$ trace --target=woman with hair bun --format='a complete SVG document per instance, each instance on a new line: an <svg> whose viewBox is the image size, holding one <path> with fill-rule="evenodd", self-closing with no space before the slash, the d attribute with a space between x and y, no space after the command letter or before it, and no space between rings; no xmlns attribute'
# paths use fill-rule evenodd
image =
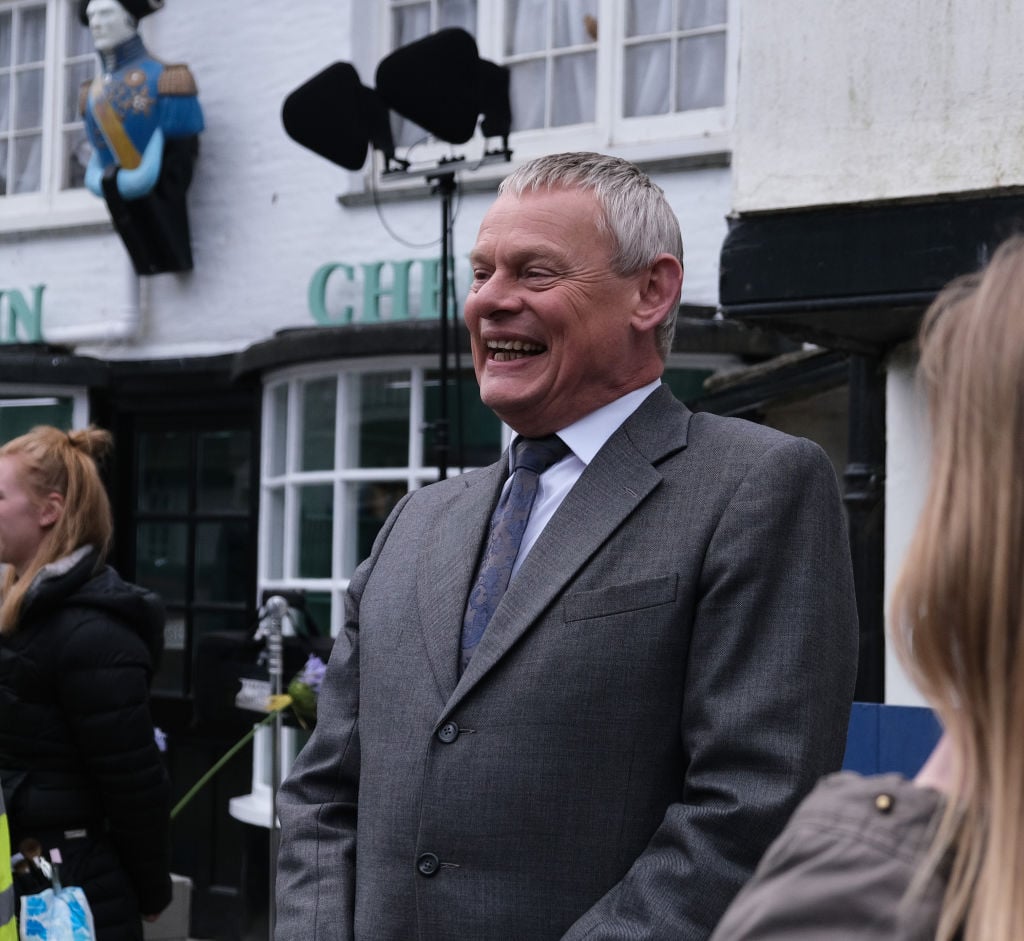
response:
<svg viewBox="0 0 1024 941"><path fill-rule="evenodd" d="M171 900L169 828L170 786L155 741L149 706L149 685L162 648L164 612L157 596L125 581L105 562L112 538L112 514L97 464L113 447L110 433L96 428L68 432L42 425L0 447L0 769L14 849L23 841L38 840L44 850L60 850L62 884L82 886L92 909L98 941L137 941L142 938L142 919L152 920Z"/></svg>

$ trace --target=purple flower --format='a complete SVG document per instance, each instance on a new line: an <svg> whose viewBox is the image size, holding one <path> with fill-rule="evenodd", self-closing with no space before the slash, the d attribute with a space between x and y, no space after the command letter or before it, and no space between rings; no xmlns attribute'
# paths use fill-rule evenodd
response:
<svg viewBox="0 0 1024 941"><path fill-rule="evenodd" d="M310 654L302 671L298 678L299 682L303 683L309 687L314 693L318 693L323 680L326 669L326 665L319 657L314 654Z"/></svg>

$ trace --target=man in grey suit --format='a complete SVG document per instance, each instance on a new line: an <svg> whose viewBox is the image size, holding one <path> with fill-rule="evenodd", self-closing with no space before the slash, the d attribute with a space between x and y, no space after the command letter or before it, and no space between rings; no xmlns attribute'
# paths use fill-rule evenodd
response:
<svg viewBox="0 0 1024 941"><path fill-rule="evenodd" d="M847 540L834 472L818 446L745 421L691 413L660 383L680 296L682 247L678 223L660 189L626 161L593 154L562 154L531 161L505 180L472 251L473 285L464 308L482 400L522 437L558 435L570 452L543 474L510 582L477 645L460 658L468 600L503 487L511 489L509 460L415 491L397 505L349 587L345 629L336 642L320 696L318 725L279 795L282 838L277 887L277 941L516 941L704 938L814 780L841 762L856 665L857 627Z"/></svg>

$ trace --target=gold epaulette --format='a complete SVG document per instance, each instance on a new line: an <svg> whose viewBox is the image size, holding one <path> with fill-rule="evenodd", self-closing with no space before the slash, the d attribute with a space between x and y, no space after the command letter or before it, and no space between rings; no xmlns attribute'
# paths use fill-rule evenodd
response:
<svg viewBox="0 0 1024 941"><path fill-rule="evenodd" d="M171 64L165 66L159 77L157 90L159 94L171 96L196 96L198 90L193 76L188 66L184 64Z"/></svg>
<svg viewBox="0 0 1024 941"><path fill-rule="evenodd" d="M89 79L82 82L79 89L78 112L80 116L84 116L86 112L90 88L93 80Z"/></svg>

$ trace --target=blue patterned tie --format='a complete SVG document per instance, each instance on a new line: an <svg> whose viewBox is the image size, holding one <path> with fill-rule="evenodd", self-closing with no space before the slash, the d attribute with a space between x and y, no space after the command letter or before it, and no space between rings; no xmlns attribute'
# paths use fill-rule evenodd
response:
<svg viewBox="0 0 1024 941"><path fill-rule="evenodd" d="M538 488L539 475L570 452L566 444L554 434L545 438L533 439L520 437L515 443L513 475L491 518L488 542L478 570L477 577L469 596L462 631L460 663L460 674L467 666L508 584Z"/></svg>

